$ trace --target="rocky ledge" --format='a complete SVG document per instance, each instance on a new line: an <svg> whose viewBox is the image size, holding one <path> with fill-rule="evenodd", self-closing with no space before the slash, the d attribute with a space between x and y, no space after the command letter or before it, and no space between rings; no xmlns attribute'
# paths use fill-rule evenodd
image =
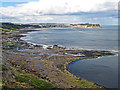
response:
<svg viewBox="0 0 120 90"><path fill-rule="evenodd" d="M39 88L29 82L29 80L23 80L23 76L22 79L22 81L20 75L24 73L26 75L30 74L40 79L46 80L46 81L51 83L54 86L49 86L52 88L103 88L103 86L100 86L92 82L90 82L86 80L79 77L77 77L70 73L67 69L68 64L76 60L92 58L96 58L102 56L114 55L116 54L109 52L111 51L104 51L86 50L69 50L64 47L58 45L48 46L45 49L43 45L38 45L30 43L28 43L20 39L20 38L24 36L25 35L20 35L27 32L30 32L25 30L24 31L18 32L5 33L2 35L3 39L2 42L3 48L2 52L3 66L3 86L11 88L15 88L16 86L20 88L24 86L23 83L25 83L25 87L28 88ZM12 84L10 83L11 81L12 83ZM16 83L20 82L19 83L19 84ZM19 74L18 72L19 70ZM17 80L16 78L17 76Z"/></svg>

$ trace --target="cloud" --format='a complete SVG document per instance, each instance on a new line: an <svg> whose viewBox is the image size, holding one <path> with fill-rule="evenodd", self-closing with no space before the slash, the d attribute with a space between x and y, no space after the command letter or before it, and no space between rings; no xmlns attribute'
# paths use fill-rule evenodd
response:
<svg viewBox="0 0 120 90"><path fill-rule="evenodd" d="M110 10L116 10L117 8L117 6L118 0L41 0L37 2L31 2L24 4L18 4L17 7L11 7L13 6L7 7L2 7L0 10L3 15L8 16L14 17L14 16L18 17L16 16L29 15L37 15L52 14L64 14L68 13L83 12L96 12Z"/></svg>
<svg viewBox="0 0 120 90"><path fill-rule="evenodd" d="M19 20L22 21L35 21L33 22L38 21L44 21L53 20L53 18L48 16L26 16L24 17L19 17Z"/></svg>
<svg viewBox="0 0 120 90"><path fill-rule="evenodd" d="M97 16L101 16L99 18L100 18L104 17L104 13L102 12L116 11L117 11L118 7L118 5L117 5L119 0L40 0L38 1L30 2L22 4L18 4L15 8L14 6L2 7L0 9L0 13L3 17L5 21L8 20L10 21L10 19L13 21L15 20L19 22L23 21L24 22L38 22L36 21L43 22L66 22L66 23L71 21L72 22L78 22L82 21L83 18L81 17L84 17L84 20L88 18L94 17L97 18L93 20L98 20L98 18L98 17L94 16L97 15L98 12L100 15ZM82 14L78 16L71 16L73 13L73 15L78 14L78 13ZM101 11L103 15L100 14L101 13ZM107 15L106 12L105 15ZM108 17L110 17L109 14ZM94 14L91 14L92 13ZM111 13L110 14L111 16ZM62 15L64 16L61 16Z"/></svg>
<svg viewBox="0 0 120 90"><path fill-rule="evenodd" d="M78 16L80 15L49 15L35 16L27 16L16 18L12 18L6 17L2 19L0 19L0 21L7 22L22 23L70 23L68 24L73 23L87 23L85 22L94 23L98 23L102 25L106 24L110 25L108 24L112 25L110 24L117 24L118 20L117 22L118 19L116 17L106 16L108 17L101 16L103 17L96 15L97 16L89 14L85 15L84 14L82 15Z"/></svg>
<svg viewBox="0 0 120 90"><path fill-rule="evenodd" d="M27 9L34 11L37 13L42 14L63 14L67 13L82 12L91 12L111 10L117 9L118 5L116 4L118 4L118 0L41 0L37 2L30 2L26 4L18 5L19 6L23 8L24 10Z"/></svg>

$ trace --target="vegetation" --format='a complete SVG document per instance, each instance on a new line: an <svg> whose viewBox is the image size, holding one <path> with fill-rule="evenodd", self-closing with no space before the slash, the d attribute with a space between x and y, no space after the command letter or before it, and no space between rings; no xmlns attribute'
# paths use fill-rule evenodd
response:
<svg viewBox="0 0 120 90"><path fill-rule="evenodd" d="M20 74L17 78L16 76L16 80L20 82L24 82L27 83L32 86L36 88L55 88L55 86L54 86L49 82L39 78L33 75L29 74Z"/></svg>
<svg viewBox="0 0 120 90"><path fill-rule="evenodd" d="M0 28L1 29L6 32L11 32L13 30L7 29Z"/></svg>
<svg viewBox="0 0 120 90"><path fill-rule="evenodd" d="M2 41L2 48L5 49L11 49L16 48L20 45L21 45L22 42L18 41Z"/></svg>
<svg viewBox="0 0 120 90"><path fill-rule="evenodd" d="M1 66L0 69L4 70L8 70L7 69L4 65L0 65Z"/></svg>
<svg viewBox="0 0 120 90"><path fill-rule="evenodd" d="M7 70L5 66L1 67L3 68L3 75L4 75L4 72L12 72L10 73L12 74L8 73L10 77L11 75L13 75L11 76L16 78L12 80L6 80L4 76L3 77L2 84L2 89L17 88L39 88L43 89L58 88L46 80L40 78L30 73L26 73L21 70L21 69L13 67L11 67L8 69Z"/></svg>
<svg viewBox="0 0 120 90"><path fill-rule="evenodd" d="M69 24L73 26L81 25L85 26L83 25L87 25L87 27L100 27L100 25L98 24L86 23L84 24Z"/></svg>
<svg viewBox="0 0 120 90"><path fill-rule="evenodd" d="M94 84L94 83L84 80L77 80L78 85L83 88L99 88L95 85Z"/></svg>
<svg viewBox="0 0 120 90"><path fill-rule="evenodd" d="M39 25L35 25L25 24L19 24L7 23L1 23L0 26L2 28L6 31L13 30L26 28L31 27L36 28L40 28L40 26Z"/></svg>
<svg viewBox="0 0 120 90"><path fill-rule="evenodd" d="M9 24L8 23L8 27L6 26L7 24L5 24L0 28L4 31L5 31L5 34L3 34L2 47L4 52L3 53L3 61L5 62L5 66L1 66L3 71L2 73L3 73L2 87L3 89L16 88L38 88L46 89L57 88L57 87L53 85L56 85L61 88L61 87L74 88L72 87L83 88L101 88L93 83L83 79L77 77L73 75L69 72L67 70L67 65L71 62L75 60L78 60L87 58L91 58L100 56L105 55L111 55L111 53L109 52L96 52L98 51L73 50L65 51L60 48L55 49L49 49L52 51L48 51L49 52L56 53L56 50L60 51L64 53L66 52L69 54L75 54L80 53L85 54L86 57L76 57L67 55L63 56L53 56L48 59L48 58L45 57L50 57L45 54L40 56L40 59L38 60L37 61L36 56L38 59L38 57L42 52L37 51L37 49L37 47L35 51L34 48L29 50L33 50L33 52L21 51L19 52L14 50L9 55L9 51L10 53L12 49L17 48L21 48L30 47L30 45L23 41L21 41L18 37L20 36L15 34L17 33L6 33L7 32L18 31L15 29L19 28L23 28L21 24L20 26L18 25ZM41 64L39 72L38 69L37 71L35 65L38 65L39 61ZM38 76L42 75L43 72L43 79L39 77ZM42 73L40 75L33 72L38 72ZM31 67L30 71L29 68L27 69L28 66L32 66ZM29 59L31 58L35 58L36 59L31 60ZM34 55L30 55L30 53L34 53ZM51 83L46 80L49 80L53 83ZM11 64L6 64L7 62ZM38 49L41 50L39 47ZM6 52L7 50L7 54ZM47 54L47 50L46 52ZM15 53L17 52L17 54Z"/></svg>
<svg viewBox="0 0 120 90"><path fill-rule="evenodd" d="M99 26L101 25L97 24L86 23L84 24L79 24L82 25L87 25L89 27L96 26L101 27Z"/></svg>

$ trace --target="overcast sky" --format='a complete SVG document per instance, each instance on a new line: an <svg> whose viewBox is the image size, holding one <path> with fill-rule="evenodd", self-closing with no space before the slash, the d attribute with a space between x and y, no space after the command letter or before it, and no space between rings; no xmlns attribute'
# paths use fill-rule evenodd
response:
<svg viewBox="0 0 120 90"><path fill-rule="evenodd" d="M0 10L0 15L2 15L2 19L0 19L1 22L6 22L23 23L87 23L85 22L92 23L98 23L104 25L116 25L118 22L118 1L120 0L1 0L2 2L2 4Z"/></svg>

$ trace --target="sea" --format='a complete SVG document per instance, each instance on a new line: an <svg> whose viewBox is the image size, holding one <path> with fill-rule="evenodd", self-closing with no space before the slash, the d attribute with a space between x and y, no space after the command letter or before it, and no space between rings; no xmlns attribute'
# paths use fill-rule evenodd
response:
<svg viewBox="0 0 120 90"><path fill-rule="evenodd" d="M87 50L105 50L117 53L119 52L118 47L118 26L112 25L110 25L106 26L101 26L101 28L59 28L41 29L37 29L38 31L33 32L29 32L26 36L21 38L26 41L31 43L43 45L47 46L52 45L60 45L65 47L68 49ZM78 60L69 64L69 66L68 71L77 76L85 79L89 81L94 82L100 85L104 86L108 88L118 88L118 55L114 56L108 56L100 57L96 59L92 59Z"/></svg>

